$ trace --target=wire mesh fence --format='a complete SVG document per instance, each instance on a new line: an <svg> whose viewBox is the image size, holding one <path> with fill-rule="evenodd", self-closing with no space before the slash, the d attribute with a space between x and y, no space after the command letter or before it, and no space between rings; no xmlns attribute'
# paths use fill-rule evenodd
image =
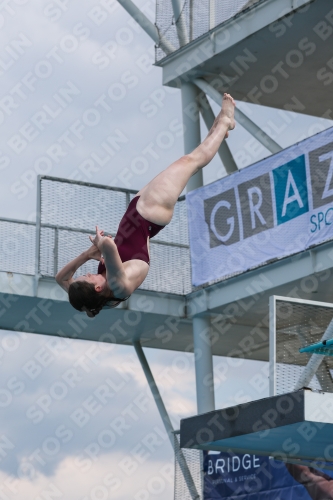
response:
<svg viewBox="0 0 333 500"><path fill-rule="evenodd" d="M115 235L120 221L126 210L128 204L135 195L134 191L118 189L48 177L39 177L40 215L38 263L38 274L43 277L53 277L68 262L87 249L90 244L88 236L94 233L96 224L108 234ZM150 270L146 279L140 288L146 290L184 295L191 291L191 276L186 207L184 198L176 204L172 222L150 242ZM80 268L79 274L96 273L98 263L94 261L89 261Z"/></svg>
<svg viewBox="0 0 333 500"><path fill-rule="evenodd" d="M35 258L36 228L34 223L31 224L27 222L2 219L0 222L0 271L22 274L34 275L35 271Z"/></svg>
<svg viewBox="0 0 333 500"><path fill-rule="evenodd" d="M176 433L174 436L175 442L175 469L174 492L174 500L198 500L203 499L203 471L202 450L179 448L179 443L180 435ZM186 472L180 465L182 458L186 460L187 468ZM194 488L189 487L194 484ZM180 452L183 456L180 457Z"/></svg>
<svg viewBox="0 0 333 500"><path fill-rule="evenodd" d="M246 10L257 4L268 0L179 0L180 4L180 13L176 19L175 17L172 0L157 0L156 5L156 24L159 34L160 42L156 49L156 61L158 62L167 55L164 49L165 44L163 41L167 42L168 47L173 47L173 50L178 50L181 46L198 38L217 26L242 13ZM180 38L178 34L180 27L184 35Z"/></svg>
<svg viewBox="0 0 333 500"><path fill-rule="evenodd" d="M333 318L333 304L325 306L322 303L294 302L290 299L276 299L276 311L275 315L276 327L275 343L276 349L276 361L275 372L276 394L284 394L292 391L298 388L299 382L303 379L305 370L309 367L308 363L311 358L311 354L298 352L300 348L320 341ZM322 390L326 392L333 392L333 380L332 376L333 364L333 358L325 356L316 355L321 362L318 369L309 375L309 381L306 386L315 390Z"/></svg>

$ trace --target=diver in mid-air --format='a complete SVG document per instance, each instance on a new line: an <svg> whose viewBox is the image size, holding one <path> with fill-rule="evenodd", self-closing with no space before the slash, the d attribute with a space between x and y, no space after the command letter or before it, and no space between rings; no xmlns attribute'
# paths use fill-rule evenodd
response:
<svg viewBox="0 0 333 500"><path fill-rule="evenodd" d="M109 236L104 236L104 232L96 226L96 235L90 239L94 245L67 264L56 276L56 280L61 287L68 292L70 303L75 309L86 312L88 316L93 317L99 313L102 309L115 307L121 302L126 300L144 281L149 271L149 241L171 221L176 202L191 176L210 162L217 152L223 139L228 137L229 130L234 129L235 125L234 114L235 102L229 94L224 94L221 110L206 138L193 152L180 158L159 174L137 193L130 203L121 221L116 235L114 239ZM88 274L73 278L77 269L90 259L94 259L100 261L97 274Z"/></svg>

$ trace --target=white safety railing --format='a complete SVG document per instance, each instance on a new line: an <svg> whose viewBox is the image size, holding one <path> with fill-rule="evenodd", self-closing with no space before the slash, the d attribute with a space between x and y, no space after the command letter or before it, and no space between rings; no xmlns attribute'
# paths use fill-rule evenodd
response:
<svg viewBox="0 0 333 500"><path fill-rule="evenodd" d="M37 223L18 220L0 218L0 271L31 275L36 276L36 283L42 278L54 278L59 269L89 246L88 236L94 233L96 224L104 229L106 233L115 235L120 221L130 200L135 196L135 191L49 177L42 176L38 177L37 211ZM146 290L183 295L192 291L186 208L185 200L183 196L177 204L172 222L150 242L150 250L151 262L149 274L140 288ZM98 262L89 260L79 271L84 274L88 272L96 273Z"/></svg>
<svg viewBox="0 0 333 500"><path fill-rule="evenodd" d="M157 0L156 5L156 25L159 36L159 42L156 46L156 61L158 62L171 52L178 49L231 19L240 15L257 4L268 0ZM172 47L171 51L168 49Z"/></svg>
<svg viewBox="0 0 333 500"><path fill-rule="evenodd" d="M36 227L35 223L13 219L0 218L0 271L21 274L34 275L35 271L35 253Z"/></svg>
<svg viewBox="0 0 333 500"><path fill-rule="evenodd" d="M275 296L271 296L269 309L270 323L269 332L270 396L280 395L306 387L327 392L333 392L333 358L329 356L322 356L317 354L299 353L300 348L331 338L333 334L333 304L297 298Z"/></svg>
<svg viewBox="0 0 333 500"><path fill-rule="evenodd" d="M130 201L135 196L136 191L62 179L44 176L39 176L38 182L37 222L36 239L36 277L53 277L66 263L88 247L89 243L88 235L94 234L96 224L108 234L115 235L120 221ZM150 242L150 252L151 260L149 274L140 289L184 295L191 291L191 277L186 208L185 200L183 196L176 205L172 222ZM90 261L81 268L80 273L96 272L97 266L97 261Z"/></svg>

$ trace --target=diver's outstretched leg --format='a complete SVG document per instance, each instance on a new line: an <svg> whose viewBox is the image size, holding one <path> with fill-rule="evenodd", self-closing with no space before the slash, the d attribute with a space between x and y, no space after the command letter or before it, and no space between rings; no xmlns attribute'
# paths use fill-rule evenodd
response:
<svg viewBox="0 0 333 500"><path fill-rule="evenodd" d="M223 139L228 137L228 131L235 127L234 114L235 103L232 97L228 94L224 94L222 108L206 138L193 152L180 158L159 174L143 188L139 192L140 198L137 204L137 210L144 218L152 222L161 225L167 225L171 220L176 202L191 176L210 162L217 152Z"/></svg>

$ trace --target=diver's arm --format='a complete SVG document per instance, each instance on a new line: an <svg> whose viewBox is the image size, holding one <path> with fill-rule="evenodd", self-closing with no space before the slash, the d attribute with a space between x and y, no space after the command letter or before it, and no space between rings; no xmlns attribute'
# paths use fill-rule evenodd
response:
<svg viewBox="0 0 333 500"><path fill-rule="evenodd" d="M90 248L82 253L77 257L64 266L57 274L55 277L57 283L67 292L71 283L73 282L73 276L77 270L79 268L88 261L92 259L97 260L101 260L101 253L95 245L92 245Z"/></svg>
<svg viewBox="0 0 333 500"><path fill-rule="evenodd" d="M113 240L109 237L105 237L99 241L98 246L103 256L106 269L106 276L108 284L115 297L124 298L132 293L134 290L127 275L123 264L119 255L117 247Z"/></svg>
<svg viewBox="0 0 333 500"><path fill-rule="evenodd" d="M57 283L67 292L71 283L73 282L73 276L78 268L87 262L90 258L87 250L78 256L67 264L59 271L55 277Z"/></svg>
<svg viewBox="0 0 333 500"><path fill-rule="evenodd" d="M92 236L89 237L91 241L97 248L103 256L106 270L106 278L109 286L115 297L118 297L122 295L126 296L132 293L132 289L125 271L124 266L119 255L117 247L111 236L104 236L104 231L99 229L96 225L96 233L94 237Z"/></svg>

